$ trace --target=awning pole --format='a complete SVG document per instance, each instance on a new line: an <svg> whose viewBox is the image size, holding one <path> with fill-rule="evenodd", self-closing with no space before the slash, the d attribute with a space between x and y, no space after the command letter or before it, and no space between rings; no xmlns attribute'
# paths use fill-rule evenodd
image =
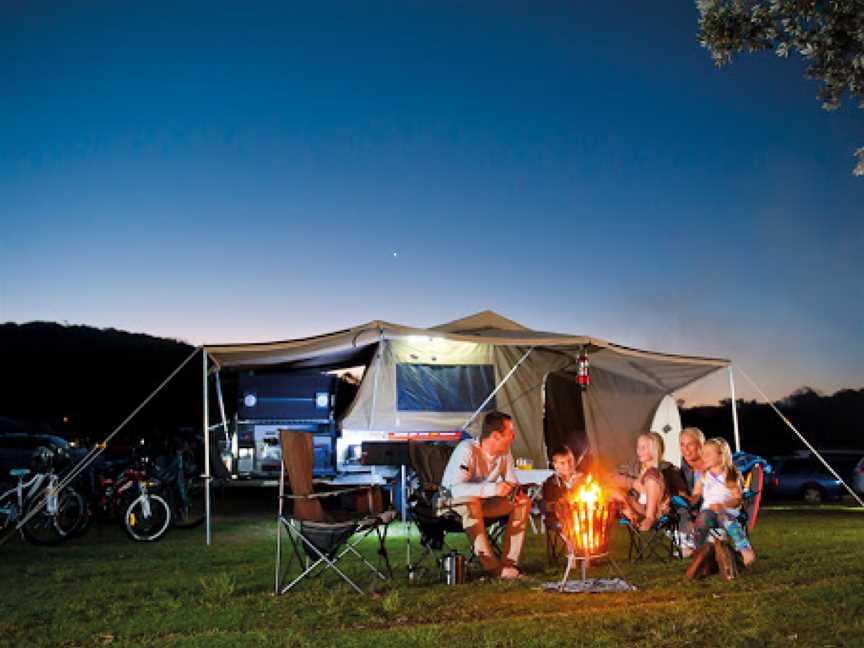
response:
<svg viewBox="0 0 864 648"><path fill-rule="evenodd" d="M822 456L781 412L748 375L739 367L737 367L738 371L750 382L757 391L782 420L798 437L829 471L846 489L859 504L864 508L864 502L857 494L837 473Z"/></svg>
<svg viewBox="0 0 864 648"><path fill-rule="evenodd" d="M226 442L230 442L229 433L225 410L223 395L221 384L220 371L217 369L214 375L216 389L219 408L220 409L221 421L226 440Z"/></svg>
<svg viewBox="0 0 864 648"><path fill-rule="evenodd" d="M533 346L526 351L520 359L511 369L483 402L465 423L463 424L462 429L466 431L468 427L479 414L503 386L515 372L528 356L534 348Z"/></svg>
<svg viewBox="0 0 864 648"><path fill-rule="evenodd" d="M203 426L205 441L205 472L204 476L205 484L205 512L206 520L205 527L206 545L210 546L212 541L210 491L211 482L210 465L210 449L208 387L208 354L202 346L202 374L203 396Z"/></svg>
<svg viewBox="0 0 864 648"><path fill-rule="evenodd" d="M737 412L737 405L732 365L730 365L728 370L729 374L730 393L733 428L735 447L735 452L741 452L741 448L739 430Z"/></svg>

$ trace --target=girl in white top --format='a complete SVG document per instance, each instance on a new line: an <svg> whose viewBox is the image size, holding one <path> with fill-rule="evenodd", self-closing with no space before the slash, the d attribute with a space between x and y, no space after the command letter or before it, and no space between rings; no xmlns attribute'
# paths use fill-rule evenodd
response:
<svg viewBox="0 0 864 648"><path fill-rule="evenodd" d="M695 484L691 500L695 503L701 497L703 501L700 514L696 521L694 534L697 547L703 545L711 528L723 528L743 558L744 564L749 566L755 560L756 556L738 519L742 497L742 481L740 473L732 461L731 450L727 442L721 438L713 438L705 442L702 451L703 466L705 471L700 480Z"/></svg>

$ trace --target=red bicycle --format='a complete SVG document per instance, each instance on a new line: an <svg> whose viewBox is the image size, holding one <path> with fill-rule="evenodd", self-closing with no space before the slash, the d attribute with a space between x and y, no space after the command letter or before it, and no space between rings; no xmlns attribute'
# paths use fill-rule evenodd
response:
<svg viewBox="0 0 864 648"><path fill-rule="evenodd" d="M123 469L116 477L96 476L94 485L96 491L94 513L104 520L122 519L124 530L130 538L136 541L156 541L164 535L171 523L171 511L166 501L153 491L160 488L160 481L148 473L146 461L139 461L134 465Z"/></svg>

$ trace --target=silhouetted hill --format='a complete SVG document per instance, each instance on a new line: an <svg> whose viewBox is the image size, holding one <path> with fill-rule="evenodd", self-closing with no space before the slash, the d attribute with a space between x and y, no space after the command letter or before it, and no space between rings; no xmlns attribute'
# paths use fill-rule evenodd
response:
<svg viewBox="0 0 864 648"><path fill-rule="evenodd" d="M3 362L4 386L0 391L0 416L38 424L49 424L59 433L70 438L81 436L96 441L110 432L186 358L193 348L182 342L115 330L41 322L23 324L8 323L0 325L0 356ZM125 436L127 441L159 427L169 432L179 426L200 426L201 395L200 380L200 364L193 361L135 419Z"/></svg>
<svg viewBox="0 0 864 648"><path fill-rule="evenodd" d="M781 401L776 405L792 424L819 450L844 449L864 449L864 428L860 416L864 409L864 389L843 389L830 396L823 395L808 387L803 387ZM766 457L807 448L767 404L751 401L738 400L739 430L743 449ZM715 406L705 406L681 409L682 424L699 427L708 436L721 436L732 442L732 422L730 402L728 399Z"/></svg>

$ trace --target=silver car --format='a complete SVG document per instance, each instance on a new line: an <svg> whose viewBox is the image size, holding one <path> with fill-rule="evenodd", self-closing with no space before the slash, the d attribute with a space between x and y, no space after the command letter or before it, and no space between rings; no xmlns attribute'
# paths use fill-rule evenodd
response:
<svg viewBox="0 0 864 648"><path fill-rule="evenodd" d="M864 457L862 457L855 467L853 474L853 481L851 485L854 490L860 494L864 495Z"/></svg>

